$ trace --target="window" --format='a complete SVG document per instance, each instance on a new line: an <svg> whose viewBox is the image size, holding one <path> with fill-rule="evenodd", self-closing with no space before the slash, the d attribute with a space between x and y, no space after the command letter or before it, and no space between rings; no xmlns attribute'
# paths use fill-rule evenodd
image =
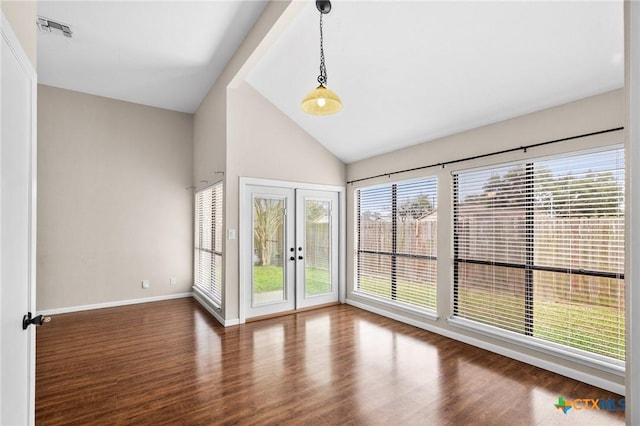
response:
<svg viewBox="0 0 640 426"><path fill-rule="evenodd" d="M356 191L357 205L357 274L355 291L363 295L372 296L397 305L415 309L436 311L436 241L437 219L436 202L437 180L435 176L425 179L360 189Z"/></svg>
<svg viewBox="0 0 640 426"><path fill-rule="evenodd" d="M525 161L520 163L454 173L454 316L517 333L530 342L542 340L545 345L597 359L605 357L604 361L620 366L625 357L624 297L624 149L611 149L606 151L576 154L550 159Z"/></svg>
<svg viewBox="0 0 640 426"><path fill-rule="evenodd" d="M222 182L199 191L195 195L195 230L194 241L195 245L194 258L194 286L210 297L218 307L222 307L222 258L223 212L222 208L223 192Z"/></svg>

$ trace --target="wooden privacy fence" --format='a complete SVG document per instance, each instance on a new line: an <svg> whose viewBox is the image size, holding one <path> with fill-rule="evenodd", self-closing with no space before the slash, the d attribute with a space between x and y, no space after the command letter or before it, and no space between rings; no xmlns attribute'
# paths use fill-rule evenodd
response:
<svg viewBox="0 0 640 426"><path fill-rule="evenodd" d="M330 228L328 223L311 223L307 222L306 227L305 243L306 267L325 270L328 270L330 266Z"/></svg>
<svg viewBox="0 0 640 426"><path fill-rule="evenodd" d="M546 214L536 213L533 222L534 265L578 271L591 271L622 274L624 270L624 218L614 216L592 217L562 217ZM524 265L526 261L526 221L524 209L505 208L476 211L466 211L462 209L458 212L457 237L459 258L519 265ZM534 271L534 288L536 298L574 303L587 303L618 308L624 294L624 279L602 277L585 274L542 271ZM437 255L436 235L437 227L437 218L428 216L422 219L407 218L397 223L397 252L433 256ZM495 282L498 287L491 290L507 294L524 293L524 276L523 269L485 265L466 264L461 270L462 274L471 274L476 278L486 276L486 282ZM393 232L391 221L385 218L371 219L361 217L359 225L359 250L372 252L391 253ZM427 264L423 260L407 258L406 262L413 263L417 271L427 272ZM381 269L388 260L388 256L376 256Z"/></svg>

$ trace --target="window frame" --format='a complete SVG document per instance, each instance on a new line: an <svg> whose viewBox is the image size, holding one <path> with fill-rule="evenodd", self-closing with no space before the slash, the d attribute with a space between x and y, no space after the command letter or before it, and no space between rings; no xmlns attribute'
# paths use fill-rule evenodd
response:
<svg viewBox="0 0 640 426"><path fill-rule="evenodd" d="M224 234L223 229L217 229L216 224L218 222L223 223L224 217L224 189L223 182L220 181L196 191L194 195L194 276L193 284L200 294L206 297L217 309L223 309L223 290L224 288L223 259ZM203 225L200 220L200 208L201 196L206 191L211 191L211 233L210 238L212 249L202 247L203 235ZM208 253L211 257L212 261L209 275L211 279L206 286L200 285L199 271L198 267L202 253ZM220 238L220 248L216 251L216 239ZM220 276L220 280L216 286L215 278L216 274ZM219 272L214 265L219 265ZM216 218L219 213L221 218Z"/></svg>
<svg viewBox="0 0 640 426"><path fill-rule="evenodd" d="M451 260L451 301L449 323L457 327L487 336L562 358L618 375L625 374L625 361L536 337L533 334L533 271L553 272L624 280L624 273L580 269L576 268L536 265L534 261L535 247L533 238L535 225L534 164L567 156L613 151L625 148L621 143L615 143L584 149L572 149L547 155L531 156L527 155L515 160L457 168L451 171ZM525 164L525 186L526 190L525 205L525 252L523 264L465 259L460 257L456 221L459 216L459 207L458 174L473 170L490 170L518 164ZM462 263L522 269L525 269L525 333L520 333L492 325L457 316L459 309L459 266ZM624 173L628 173L625 162L623 162Z"/></svg>
<svg viewBox="0 0 640 426"><path fill-rule="evenodd" d="M440 317L436 314L438 310L437 293L438 287L437 276L438 264L437 247L435 255L412 254L398 251L398 239L397 224L399 220L398 207L398 185L409 184L428 180L428 185L435 189L434 198L435 206L431 212L437 212L437 201L440 179L436 174L429 174L423 176L358 187L354 189L354 230L354 277L353 294L359 297L389 306L410 313L417 314L428 319L436 320ZM360 219L361 191L377 188L389 188L391 195L392 238L390 251L380 250L361 249L361 226ZM397 295L398 283L397 285L398 268L397 264L399 258L412 259L418 259L435 262L434 284L436 300L433 307L422 307L398 300ZM359 290L361 268L360 263L360 254L382 255L389 256L390 264L390 298L388 298ZM434 236L437 245L438 232L437 227Z"/></svg>

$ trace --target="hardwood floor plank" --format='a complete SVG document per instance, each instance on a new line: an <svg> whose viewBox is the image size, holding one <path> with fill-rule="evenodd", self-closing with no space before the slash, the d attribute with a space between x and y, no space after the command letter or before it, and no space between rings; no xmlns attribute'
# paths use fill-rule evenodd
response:
<svg viewBox="0 0 640 426"><path fill-rule="evenodd" d="M37 329L36 416L37 425L89 424L148 425L289 425L443 425L480 424L503 425L624 424L624 412L589 410L563 412L553 407L559 398L622 398L603 390L343 304L228 328L221 327L194 299L174 300L53 316L53 322Z"/></svg>

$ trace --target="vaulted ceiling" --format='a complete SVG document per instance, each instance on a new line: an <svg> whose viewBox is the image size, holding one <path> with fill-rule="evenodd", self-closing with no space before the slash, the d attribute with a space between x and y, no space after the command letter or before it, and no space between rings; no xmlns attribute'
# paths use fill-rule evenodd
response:
<svg viewBox="0 0 640 426"><path fill-rule="evenodd" d="M285 114L346 163L623 87L624 76L623 39L623 6L621 1L520 2L346 1L334 0L331 13L324 17L325 50L329 80L327 85L341 96L345 108L334 116L308 116L299 109L302 97L317 85L319 58L319 13L310 0L246 76L246 81ZM206 93L263 10L266 3L252 1L65 2L39 1L39 14L72 25L75 36L70 40L39 32L38 69L40 83L185 112L194 112Z"/></svg>
<svg viewBox="0 0 640 426"><path fill-rule="evenodd" d="M71 26L74 35L69 39L57 33L38 32L38 74L40 83L58 87L177 111L194 113L213 84L263 11L268 1L40 1L37 5L39 15Z"/></svg>

